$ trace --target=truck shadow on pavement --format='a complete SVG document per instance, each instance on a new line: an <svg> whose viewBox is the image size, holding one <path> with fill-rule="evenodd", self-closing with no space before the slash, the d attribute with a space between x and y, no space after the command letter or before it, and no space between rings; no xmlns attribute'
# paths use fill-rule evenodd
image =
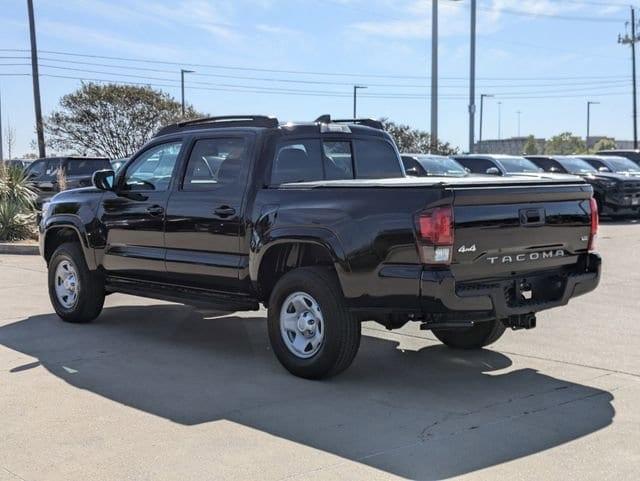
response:
<svg viewBox="0 0 640 481"><path fill-rule="evenodd" d="M510 358L492 350L459 353L417 338L417 351L399 350L393 341L363 335L360 353L352 367L338 378L320 382L302 380L289 375L276 361L269 348L264 318L219 317L207 318L187 307L170 305L107 308L93 325L65 325L53 315L38 315L0 327L0 344L38 359L9 367L14 376L40 365L72 386L89 391L119 403L189 426L220 420L228 420L400 476L415 479L440 479L468 473L546 450L574 440L610 425L615 414L610 392L544 375L530 368L513 370ZM247 446L245 455L250 463L253 446Z"/></svg>

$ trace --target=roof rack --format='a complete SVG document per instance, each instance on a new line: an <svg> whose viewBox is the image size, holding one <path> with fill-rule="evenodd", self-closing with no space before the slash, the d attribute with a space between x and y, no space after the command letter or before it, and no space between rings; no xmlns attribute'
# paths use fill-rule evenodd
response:
<svg viewBox="0 0 640 481"><path fill-rule="evenodd" d="M247 127L254 127L275 128L279 126L279 122L277 118L263 115L231 115L227 116L206 117L193 119L180 122L163 127L154 135L159 136L183 130L194 129L203 127L216 128L240 126Z"/></svg>
<svg viewBox="0 0 640 481"><path fill-rule="evenodd" d="M349 119L331 119L331 116L327 114L318 117L314 122L321 123L344 123L362 125L376 129L380 130L384 130L382 122L378 120L369 118Z"/></svg>

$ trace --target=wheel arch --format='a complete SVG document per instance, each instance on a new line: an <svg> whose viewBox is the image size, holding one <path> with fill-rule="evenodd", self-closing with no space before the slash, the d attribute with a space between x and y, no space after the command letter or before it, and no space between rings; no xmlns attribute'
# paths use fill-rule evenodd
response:
<svg viewBox="0 0 640 481"><path fill-rule="evenodd" d="M295 268L299 267L316 265L325 266L335 272L343 291L344 278L350 270L340 242L333 233L325 229L312 229L316 232L273 232L268 244L250 254L249 268L251 280L260 301L266 303L276 282L286 273Z"/></svg>
<svg viewBox="0 0 640 481"><path fill-rule="evenodd" d="M45 260L48 263L56 249L65 242L77 242L80 246L84 255L85 260L89 269L94 271L97 268L93 251L88 244L86 233L82 227L78 225L73 219L55 219L47 224L43 233L42 248L42 253Z"/></svg>

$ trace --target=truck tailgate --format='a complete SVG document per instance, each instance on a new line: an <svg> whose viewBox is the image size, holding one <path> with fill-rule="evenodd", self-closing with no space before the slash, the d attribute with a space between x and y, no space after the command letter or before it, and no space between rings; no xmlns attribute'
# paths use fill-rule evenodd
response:
<svg viewBox="0 0 640 481"><path fill-rule="evenodd" d="M585 184L547 184L538 185L483 187L451 187L453 194L455 241L451 269L458 281L496 277L514 276L529 272L559 268L577 263L579 254L584 254L588 249L591 221L590 198L592 194L591 187Z"/></svg>

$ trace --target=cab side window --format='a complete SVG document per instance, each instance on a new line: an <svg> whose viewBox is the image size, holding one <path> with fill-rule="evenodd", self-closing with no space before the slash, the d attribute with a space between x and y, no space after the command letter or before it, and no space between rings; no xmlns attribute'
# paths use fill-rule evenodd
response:
<svg viewBox="0 0 640 481"><path fill-rule="evenodd" d="M124 190L137 191L167 191L172 177L176 162L182 146L182 142L178 141L159 145L151 148L143 153L128 167L123 180L123 186Z"/></svg>
<svg viewBox="0 0 640 481"><path fill-rule="evenodd" d="M316 139L299 139L279 143L276 148L276 153L272 167L271 179L271 183L277 185L283 183L313 181L322 180L324 176L320 145L320 140Z"/></svg>
<svg viewBox="0 0 640 481"><path fill-rule="evenodd" d="M356 152L355 161L356 178L361 179L378 179L385 178L404 177L404 173L402 169L400 159L390 144L382 140L356 139L354 143Z"/></svg>

